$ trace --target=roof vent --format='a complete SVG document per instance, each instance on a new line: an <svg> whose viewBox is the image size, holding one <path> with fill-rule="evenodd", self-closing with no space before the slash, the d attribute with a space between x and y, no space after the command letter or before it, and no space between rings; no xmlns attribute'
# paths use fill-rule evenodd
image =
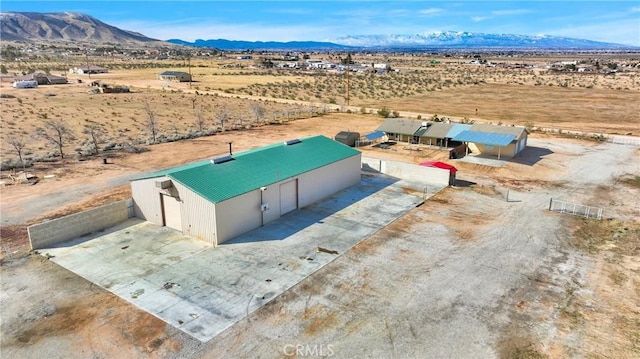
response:
<svg viewBox="0 0 640 359"><path fill-rule="evenodd" d="M226 156L213 159L211 161L212 164L220 164L231 161L235 160L236 159L231 156L229 155L230 156Z"/></svg>
<svg viewBox="0 0 640 359"><path fill-rule="evenodd" d="M288 140L284 142L284 145L287 146L296 144L301 143L301 140L297 139L290 139L292 140Z"/></svg>

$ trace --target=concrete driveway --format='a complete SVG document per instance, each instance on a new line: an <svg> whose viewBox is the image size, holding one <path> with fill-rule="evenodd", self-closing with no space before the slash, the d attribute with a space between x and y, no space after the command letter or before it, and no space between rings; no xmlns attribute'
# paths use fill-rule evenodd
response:
<svg viewBox="0 0 640 359"><path fill-rule="evenodd" d="M137 220L130 220L111 230L39 251L58 264L115 294L201 341L207 341L287 290L363 240L369 237L423 201L424 195L419 189L425 187L424 183L417 184L382 175L363 174L361 183L318 203L291 213L278 220L215 248L168 228ZM431 196L443 187L429 184Z"/></svg>

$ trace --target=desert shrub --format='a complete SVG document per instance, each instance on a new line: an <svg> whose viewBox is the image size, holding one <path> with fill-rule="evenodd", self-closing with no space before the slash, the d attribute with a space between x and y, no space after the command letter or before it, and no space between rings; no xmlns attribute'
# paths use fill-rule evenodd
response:
<svg viewBox="0 0 640 359"><path fill-rule="evenodd" d="M390 116L391 112L388 108L384 107L377 111L377 113L380 117L387 118Z"/></svg>
<svg viewBox="0 0 640 359"><path fill-rule="evenodd" d="M25 168L33 166L33 162L25 159L22 163L18 158L3 158L0 162L0 170L4 171L8 170Z"/></svg>

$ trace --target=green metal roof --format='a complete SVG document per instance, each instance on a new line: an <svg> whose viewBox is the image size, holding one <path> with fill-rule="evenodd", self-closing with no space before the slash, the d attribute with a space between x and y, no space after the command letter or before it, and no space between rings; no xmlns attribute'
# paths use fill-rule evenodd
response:
<svg viewBox="0 0 640 359"><path fill-rule="evenodd" d="M190 189L213 203L220 202L274 183L278 182L344 159L360 154L359 151L323 136L317 136L302 139L299 143L288 145L279 143L239 153L233 155L234 160L214 165L211 161L200 162L154 173L138 179L167 176Z"/></svg>

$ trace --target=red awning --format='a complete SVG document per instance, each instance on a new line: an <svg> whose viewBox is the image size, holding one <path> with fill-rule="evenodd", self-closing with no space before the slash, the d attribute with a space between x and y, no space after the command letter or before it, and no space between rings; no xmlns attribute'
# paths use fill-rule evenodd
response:
<svg viewBox="0 0 640 359"><path fill-rule="evenodd" d="M448 169L450 172L450 174L455 174L458 170L453 166L443 162L435 161L426 161L421 163L418 165L430 167L435 167L443 169Z"/></svg>

